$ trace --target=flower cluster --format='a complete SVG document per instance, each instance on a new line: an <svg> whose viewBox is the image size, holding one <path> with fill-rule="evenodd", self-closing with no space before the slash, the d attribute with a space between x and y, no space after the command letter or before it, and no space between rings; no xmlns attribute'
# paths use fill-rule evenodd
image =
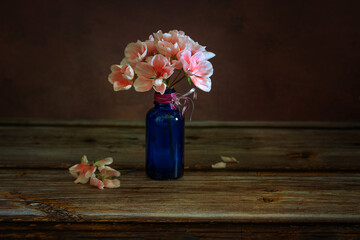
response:
<svg viewBox="0 0 360 240"><path fill-rule="evenodd" d="M110 165L114 160L110 157L103 159L96 160L95 162L91 163L88 162L86 155L84 155L81 160L81 163L73 166L69 168L69 171L72 176L76 178L75 183L80 183L85 184L90 180L90 185L103 189L104 187L109 188L116 188L120 187L120 181L117 179L113 179L120 176L120 172L106 165ZM100 173L95 173L97 169Z"/></svg>
<svg viewBox="0 0 360 240"><path fill-rule="evenodd" d="M194 41L182 31L174 30L164 33L160 30L150 35L148 40L129 43L125 49L125 58L121 61L120 65L111 65L111 73L108 78L109 82L112 83L115 91L123 90L127 90L134 86L135 90L139 92L144 92L153 89L163 95L166 89L171 89L174 85L182 80L187 78L190 84L193 82L195 86L204 91L209 92L211 89L211 82L210 78L213 73L213 66L208 60L216 55L214 53L206 51L205 47Z"/></svg>

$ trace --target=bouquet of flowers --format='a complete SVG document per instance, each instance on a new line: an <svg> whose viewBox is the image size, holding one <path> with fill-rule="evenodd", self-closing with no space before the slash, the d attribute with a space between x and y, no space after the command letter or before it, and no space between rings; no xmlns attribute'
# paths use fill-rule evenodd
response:
<svg viewBox="0 0 360 240"><path fill-rule="evenodd" d="M210 78L213 73L213 66L208 60L215 56L215 54L205 50L205 46L202 46L193 40L182 31L174 30L164 33L160 30L150 35L148 40L129 43L124 50L125 58L121 61L120 65L111 65L111 73L108 78L109 82L113 84L113 89L116 91L130 89L132 85L136 91L141 92L150 91L153 87L156 92L163 94L166 89L172 89L176 84L184 79L188 80L189 84L193 83L198 88L206 92L211 91L211 82Z"/></svg>

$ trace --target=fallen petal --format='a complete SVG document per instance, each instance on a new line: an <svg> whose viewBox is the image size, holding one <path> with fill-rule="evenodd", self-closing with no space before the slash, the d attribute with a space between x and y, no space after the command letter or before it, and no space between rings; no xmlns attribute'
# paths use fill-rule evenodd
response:
<svg viewBox="0 0 360 240"><path fill-rule="evenodd" d="M104 186L107 188L119 188L120 186L120 181L117 179L112 180L106 179L104 181Z"/></svg>
<svg viewBox="0 0 360 240"><path fill-rule="evenodd" d="M92 176L92 174L96 171L96 167L95 166L91 166L85 173L85 177L90 178L88 177Z"/></svg>
<svg viewBox="0 0 360 240"><path fill-rule="evenodd" d="M236 158L232 157L220 156L222 161L226 163L239 163L239 162Z"/></svg>
<svg viewBox="0 0 360 240"><path fill-rule="evenodd" d="M213 167L211 168L217 169L221 169L226 167L226 163L224 162L219 162L215 164L210 165Z"/></svg>
<svg viewBox="0 0 360 240"><path fill-rule="evenodd" d="M95 165L99 168L100 172L104 167L106 165L108 165L112 163L113 162L113 158L109 157L107 158L105 158L95 163Z"/></svg>
<svg viewBox="0 0 360 240"><path fill-rule="evenodd" d="M106 166L100 171L101 176L106 177L118 177L120 176L120 172L110 167Z"/></svg>
<svg viewBox="0 0 360 240"><path fill-rule="evenodd" d="M82 172L74 182L76 183L80 183L84 184L88 182L89 181L89 177L86 177L84 172Z"/></svg>
<svg viewBox="0 0 360 240"><path fill-rule="evenodd" d="M95 177L94 173L90 179L90 185L97 187L102 190L104 187L104 183L102 181Z"/></svg>
<svg viewBox="0 0 360 240"><path fill-rule="evenodd" d="M69 171L72 176L76 178L78 177L78 171L76 169L78 165L79 164L75 164L75 165L69 168Z"/></svg>

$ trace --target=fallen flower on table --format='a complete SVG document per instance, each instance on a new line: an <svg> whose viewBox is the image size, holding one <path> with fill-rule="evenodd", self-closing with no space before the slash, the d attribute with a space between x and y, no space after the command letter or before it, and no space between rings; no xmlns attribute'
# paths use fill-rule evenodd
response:
<svg viewBox="0 0 360 240"><path fill-rule="evenodd" d="M85 154L81 159L81 163L73 166L69 168L70 174L76 178L75 183L80 183L85 184L90 180L90 185L97 187L100 189L107 188L116 188L120 187L120 181L117 179L113 179L120 176L120 172L106 165L110 165L114 160L110 157L96 160L95 162L89 163ZM97 169L100 173L95 173Z"/></svg>

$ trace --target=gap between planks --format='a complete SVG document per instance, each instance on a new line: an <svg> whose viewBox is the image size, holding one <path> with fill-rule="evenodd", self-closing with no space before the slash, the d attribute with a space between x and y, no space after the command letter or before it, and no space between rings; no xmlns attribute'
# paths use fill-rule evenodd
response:
<svg viewBox="0 0 360 240"><path fill-rule="evenodd" d="M360 129L360 122L331 122L311 121L303 122L295 121L291 122L285 121L278 121L274 122L270 121L186 121L186 127L193 128L219 128L217 127L226 128L226 127L233 128L297 128L318 129L316 128L325 129ZM73 120L51 119L0 119L0 125L5 126L56 126L79 127L128 127L141 128L145 127L145 121L113 120Z"/></svg>

